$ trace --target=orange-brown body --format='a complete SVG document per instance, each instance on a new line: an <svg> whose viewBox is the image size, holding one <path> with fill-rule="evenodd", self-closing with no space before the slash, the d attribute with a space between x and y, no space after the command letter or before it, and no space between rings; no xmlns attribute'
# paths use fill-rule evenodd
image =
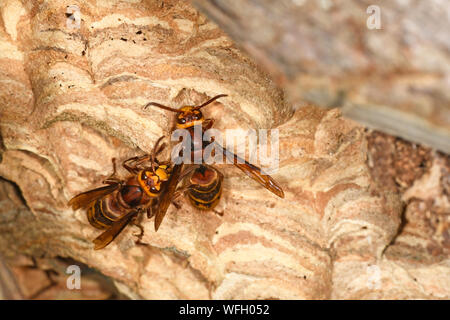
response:
<svg viewBox="0 0 450 320"><path fill-rule="evenodd" d="M231 161L238 168L268 190L279 197L284 199L284 193L282 189L274 179L265 173L258 167L239 157L221 146L213 140L209 141L203 141L204 133L213 126L214 120L205 118L200 110L221 97L227 97L226 93L215 96L199 106L184 106L179 109L175 109L156 102L150 102L145 107L153 106L176 113L174 129L187 129L191 139L190 151L185 148L180 151L179 156L185 156L186 151L190 152L191 161L196 159L200 159L204 160L204 151L210 144L214 144L214 154L222 154ZM214 207L219 201L222 190L222 176L218 170L208 166L204 165L194 171L191 177L191 185L188 191L188 196L191 203L196 207L203 210L208 210ZM163 193L161 202L165 204L160 206L156 214L155 223L155 229L158 229L166 213L171 200L177 191L177 185L184 177L182 171L183 163L179 163L174 165L170 180L167 184ZM211 174L207 177L198 170L205 170ZM201 137L196 137L195 131L201 132ZM201 183L192 183L198 178ZM217 181L221 181L218 185L214 185ZM220 174L220 178L214 176Z"/></svg>
<svg viewBox="0 0 450 320"><path fill-rule="evenodd" d="M195 207L201 210L213 210L219 202L222 194L222 187L223 175L218 170L211 166L206 166L202 165L194 171L189 180L189 187L187 192L187 196L191 204Z"/></svg>
<svg viewBox="0 0 450 320"><path fill-rule="evenodd" d="M163 186L169 179L171 170L168 164L160 164L154 157L154 155L146 155L142 157L135 157L124 161L123 165L132 175L125 180L121 180L114 177L116 172L114 160L114 172L104 183L108 185L79 194L70 200L69 204L75 210L82 207L87 208L87 215L89 223L96 228L101 229L107 229L102 234L93 241L95 245L95 249L101 249L110 243L121 231L130 222L140 213L146 210L149 218L152 214L153 206L157 204L157 200L161 194ZM151 159L151 167L140 168L140 165ZM155 154L158 153L155 145ZM130 161L134 165L129 165Z"/></svg>
<svg viewBox="0 0 450 320"><path fill-rule="evenodd" d="M111 225L114 222L119 220L131 210L139 206L147 206L152 199L139 184L137 177L130 177L121 188L93 202L87 211L88 220L91 225L99 229L105 229Z"/></svg>

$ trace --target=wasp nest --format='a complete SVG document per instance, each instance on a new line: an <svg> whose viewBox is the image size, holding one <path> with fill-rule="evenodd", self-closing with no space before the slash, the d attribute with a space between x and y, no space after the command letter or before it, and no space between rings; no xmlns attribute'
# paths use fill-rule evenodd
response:
<svg viewBox="0 0 450 320"><path fill-rule="evenodd" d="M388 298L450 298L449 236L448 225L449 160L446 156L411 147L408 143L366 132L363 127L342 118L338 110L325 110L312 106L296 108L284 102L282 92L248 57L241 53L224 33L184 1L103 2L87 1L69 9L65 1L30 1L6 0L1 3L0 38L0 128L1 132L0 195L0 251L7 260L19 254L34 257L58 257L74 259L110 277L122 293L133 298L159 299L265 299ZM137 227L130 225L106 249L95 251L91 242L100 232L89 225L84 210L72 211L66 202L76 194L98 186L112 171L111 158L122 159L151 151L156 140L169 132L173 114L156 108L143 110L145 104L151 101L174 106L199 103L217 94L229 95L205 110L205 116L216 119L215 128L279 129L280 169L272 175L284 189L285 199L278 198L231 166L219 166L225 177L223 195L218 210L224 215L196 210L183 198L179 210L171 206L160 229L155 233L152 220L142 219L144 245L136 245ZM408 166L421 169L407 177ZM417 155L417 162L407 163L411 154Z"/></svg>

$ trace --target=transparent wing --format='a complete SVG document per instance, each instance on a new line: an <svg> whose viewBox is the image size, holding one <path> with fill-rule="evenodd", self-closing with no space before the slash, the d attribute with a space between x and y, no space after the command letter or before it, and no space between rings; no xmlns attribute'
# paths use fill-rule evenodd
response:
<svg viewBox="0 0 450 320"><path fill-rule="evenodd" d="M79 194L71 199L68 203L73 209L74 210L87 207L90 203L111 193L120 187L120 184L116 183L118 184L113 184L102 187L95 189Z"/></svg>
<svg viewBox="0 0 450 320"><path fill-rule="evenodd" d="M278 184L271 176L266 174L258 167L251 164L245 160L241 158L235 154L225 149L217 143L213 142L217 148L222 150L223 154L231 161L233 161L233 164L241 170L248 176L256 181L270 191L279 197L284 199L284 193L282 189Z"/></svg>
<svg viewBox="0 0 450 320"><path fill-rule="evenodd" d="M105 231L101 234L95 239L94 238L93 242L95 246L94 249L97 250L101 249L105 247L113 241L117 236L125 227L138 212L137 210L133 210L127 214L119 220L115 222Z"/></svg>
<svg viewBox="0 0 450 320"><path fill-rule="evenodd" d="M183 164L176 164L173 168L169 178L168 182L164 184L163 189L159 198L156 210L155 219L155 231L157 231L163 219L172 200L177 187L179 181L180 181Z"/></svg>

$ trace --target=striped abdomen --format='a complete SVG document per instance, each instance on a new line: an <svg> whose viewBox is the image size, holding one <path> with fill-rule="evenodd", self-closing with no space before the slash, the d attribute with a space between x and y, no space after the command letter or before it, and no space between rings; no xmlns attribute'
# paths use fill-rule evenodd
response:
<svg viewBox="0 0 450 320"><path fill-rule="evenodd" d="M138 184L137 178L133 177L128 180L123 187L104 197L93 202L87 211L88 220L92 226L101 229L105 229L113 223L138 206L147 204L151 199L142 189Z"/></svg>
<svg viewBox="0 0 450 320"><path fill-rule="evenodd" d="M220 199L222 191L222 185L223 175L216 169L210 166L204 166L202 165L194 171L190 178L190 182L191 186L188 190L187 194L190 201L192 205L199 209L204 210L210 210L214 208L218 203Z"/></svg>
<svg viewBox="0 0 450 320"><path fill-rule="evenodd" d="M121 206L120 206L117 200L117 197L120 191L116 191L102 198L97 200L91 205L87 211L87 216L90 224L95 227L100 229L104 229L111 225L113 222L118 220L125 214L130 210Z"/></svg>

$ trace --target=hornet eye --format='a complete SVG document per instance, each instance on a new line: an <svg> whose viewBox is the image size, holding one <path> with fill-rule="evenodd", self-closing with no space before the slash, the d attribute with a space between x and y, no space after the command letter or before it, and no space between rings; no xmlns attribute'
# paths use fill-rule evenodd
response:
<svg viewBox="0 0 450 320"><path fill-rule="evenodd" d="M158 191L155 187L151 187L150 190L152 193L157 193Z"/></svg>
<svg viewBox="0 0 450 320"><path fill-rule="evenodd" d="M184 118L180 118L178 121L178 123L183 124L187 123L186 122L186 119Z"/></svg>

